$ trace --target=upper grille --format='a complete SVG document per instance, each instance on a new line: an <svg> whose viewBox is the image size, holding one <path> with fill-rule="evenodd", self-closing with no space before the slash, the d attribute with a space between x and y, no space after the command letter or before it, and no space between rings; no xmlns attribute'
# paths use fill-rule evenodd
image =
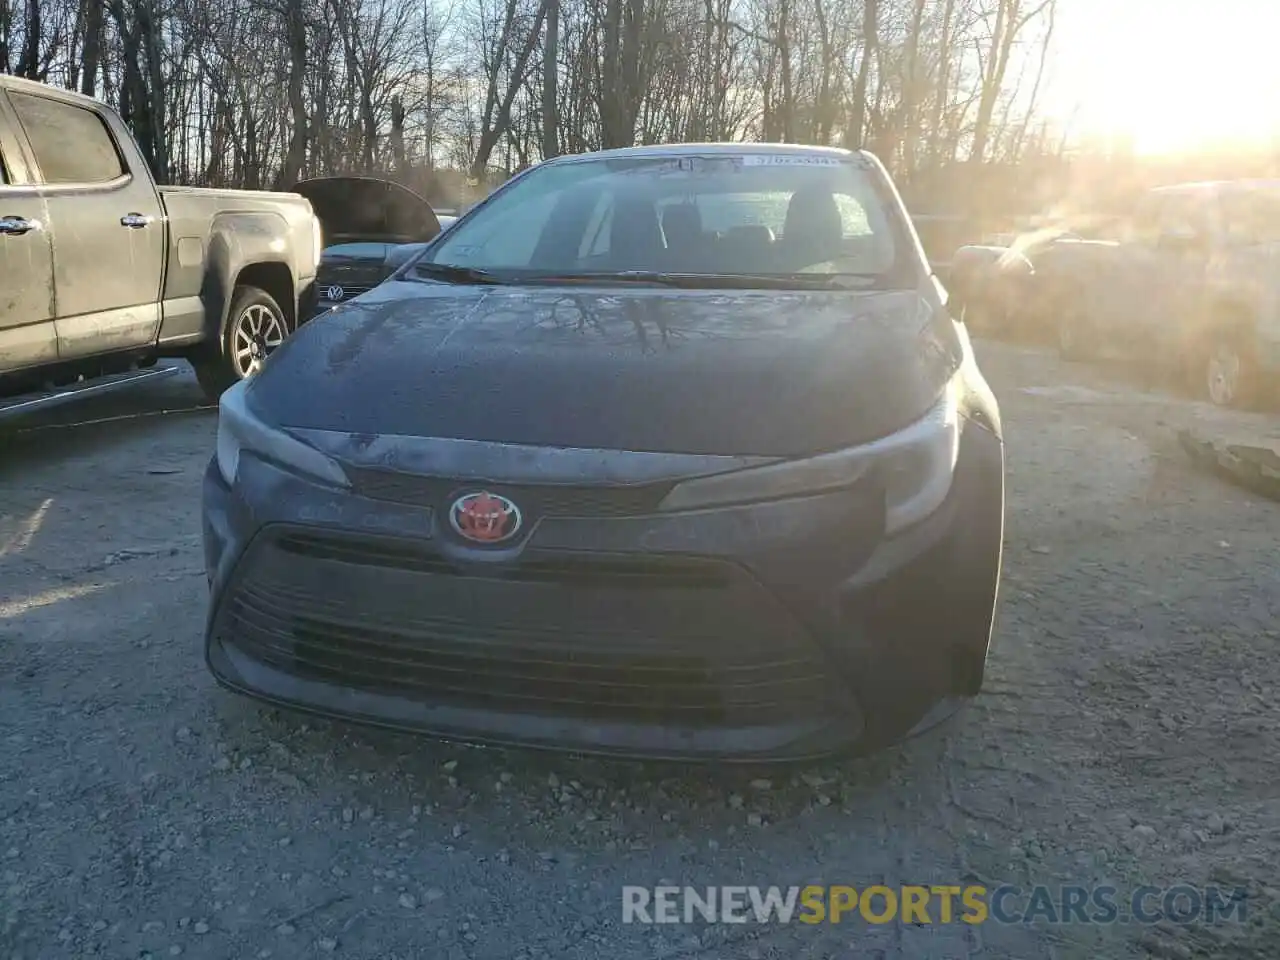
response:
<svg viewBox="0 0 1280 960"><path fill-rule="evenodd" d="M367 262L349 262L323 263L319 266L316 284L322 296L327 298L327 289L332 286L342 287L343 292L343 302L372 289L382 283L391 272L381 261Z"/></svg>
<svg viewBox="0 0 1280 960"><path fill-rule="evenodd" d="M364 497L418 506L445 507L456 494L482 487L512 500L526 516L531 518L546 517L582 518L642 516L656 512L660 503L674 485L674 481L627 485L501 484L488 485L480 481L416 476L393 471L363 468L346 468L354 490Z"/></svg>
<svg viewBox="0 0 1280 960"><path fill-rule="evenodd" d="M509 565L468 565L451 562L417 542L328 535L316 532L294 532L277 536L274 549L292 557L443 576L512 582L562 584L582 587L603 586L633 590L662 588L697 589L722 589L730 585L726 564L690 558L638 555L606 556L529 552L517 563Z"/></svg>
<svg viewBox="0 0 1280 960"><path fill-rule="evenodd" d="M322 298L327 299L329 288L336 286L341 288L343 292L342 301L349 300L372 289L374 285L370 284L364 284L344 283L340 281L332 280L326 282L321 280L319 287Z"/></svg>

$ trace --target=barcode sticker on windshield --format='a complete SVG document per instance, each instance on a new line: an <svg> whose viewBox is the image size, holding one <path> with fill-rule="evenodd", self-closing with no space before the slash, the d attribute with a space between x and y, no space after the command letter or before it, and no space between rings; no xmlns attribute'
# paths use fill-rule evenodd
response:
<svg viewBox="0 0 1280 960"><path fill-rule="evenodd" d="M820 156L797 154L765 154L763 155L748 155L743 158L743 165L748 166L766 166L789 165L812 166L839 166L845 161L836 157Z"/></svg>
<svg viewBox="0 0 1280 960"><path fill-rule="evenodd" d="M655 176L665 176L688 173L712 173L733 171L739 164L739 158L733 157L684 156L659 160L645 160L617 169L618 175Z"/></svg>

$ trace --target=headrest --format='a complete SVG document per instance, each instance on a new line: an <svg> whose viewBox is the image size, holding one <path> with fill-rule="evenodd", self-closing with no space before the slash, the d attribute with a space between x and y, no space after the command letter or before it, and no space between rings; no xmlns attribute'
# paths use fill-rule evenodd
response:
<svg viewBox="0 0 1280 960"><path fill-rule="evenodd" d="M842 235L843 229L840 211L830 190L809 188L796 191L789 203L784 225L784 237L793 240L803 237L838 243Z"/></svg>
<svg viewBox="0 0 1280 960"><path fill-rule="evenodd" d="M685 236L693 236L701 233L703 229L701 212L696 203L679 203L665 208L663 212L661 222L664 233L669 236L674 233Z"/></svg>

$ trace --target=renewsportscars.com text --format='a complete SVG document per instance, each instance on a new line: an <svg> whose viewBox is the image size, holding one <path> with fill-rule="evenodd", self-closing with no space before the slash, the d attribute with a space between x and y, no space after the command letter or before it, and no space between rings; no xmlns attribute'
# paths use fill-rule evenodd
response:
<svg viewBox="0 0 1280 960"><path fill-rule="evenodd" d="M1246 920L1247 893L1242 889L1199 888L1188 885L1165 887L1141 886L1125 892L1110 886L1031 886L935 885L876 886L860 888L838 885L777 886L657 887L626 886L622 888L622 919L624 923L662 924L723 923L839 923L843 922L931 924L1034 923L1063 924L1157 923L1163 920L1181 924Z"/></svg>

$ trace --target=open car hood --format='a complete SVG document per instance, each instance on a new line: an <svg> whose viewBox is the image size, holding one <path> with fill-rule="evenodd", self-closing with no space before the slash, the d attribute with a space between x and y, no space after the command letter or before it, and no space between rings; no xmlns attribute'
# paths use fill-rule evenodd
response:
<svg viewBox="0 0 1280 960"><path fill-rule="evenodd" d="M431 240L441 231L441 225L431 205L423 198L404 186L384 179L349 176L336 176L300 181L292 190L305 197L311 204L321 224L326 246L341 242L419 243Z"/></svg>

